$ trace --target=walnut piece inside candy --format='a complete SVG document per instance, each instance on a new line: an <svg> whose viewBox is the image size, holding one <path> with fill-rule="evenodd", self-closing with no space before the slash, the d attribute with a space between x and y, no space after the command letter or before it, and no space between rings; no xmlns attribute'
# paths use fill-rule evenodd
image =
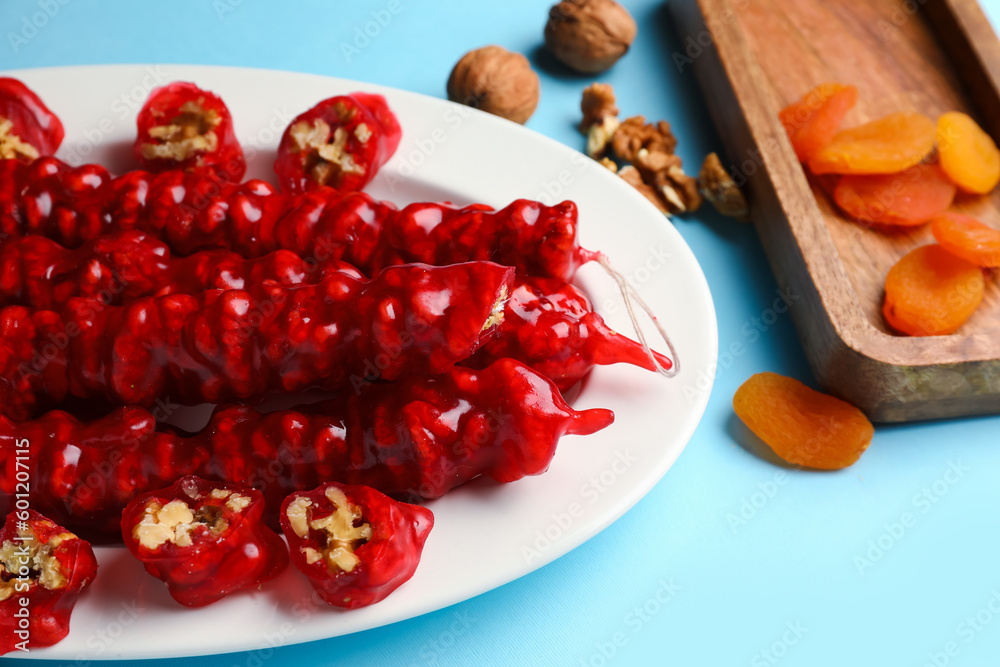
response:
<svg viewBox="0 0 1000 667"><path fill-rule="evenodd" d="M339 127L332 131L330 125L318 117L311 122L299 121L290 128L290 135L292 142L292 153L306 153L305 164L305 171L317 184L332 185L341 174L364 174L364 167L356 162L351 154L346 151L348 134L343 128ZM370 139L370 131L363 123L356 128L355 135L360 139L366 131ZM361 135L357 133L363 126L364 130Z"/></svg>
<svg viewBox="0 0 1000 667"><path fill-rule="evenodd" d="M215 110L205 109L199 102L187 101L180 108L181 113L166 124L152 127L149 131L150 138L159 139L161 143L144 143L141 147L142 156L147 160L158 159L185 160L198 152L214 152L218 147L218 137L214 129L221 123L221 118Z"/></svg>
<svg viewBox="0 0 1000 667"><path fill-rule="evenodd" d="M35 147L22 141L20 137L13 133L13 123L9 120L4 118L0 118L0 159L16 159L33 160L39 158L39 152Z"/></svg>
<svg viewBox="0 0 1000 667"><path fill-rule="evenodd" d="M14 595L18 577L22 572L22 567L28 567L27 579L34 580L42 587L51 590L66 588L68 580L59 561L53 554L53 550L66 540L77 538L71 533L67 532L52 536L45 544L41 543L27 525L18 530L19 541L7 540L0 547L0 602Z"/></svg>
<svg viewBox="0 0 1000 667"><path fill-rule="evenodd" d="M223 515L222 506L212 503L205 503L194 512L184 500L176 499L164 504L152 499L147 505L142 519L133 529L133 537L146 549L155 549L168 542L184 547L192 545L191 533L200 526L205 526L212 534L217 535L225 531L229 525ZM243 511L250 503L249 497L222 489L214 489L210 497L217 500L225 499L227 507L235 512Z"/></svg>
<svg viewBox="0 0 1000 667"><path fill-rule="evenodd" d="M716 153L707 154L698 177L701 190L705 197L721 214L746 221L749 215L749 208L745 197L733 180L730 175L723 167Z"/></svg>
<svg viewBox="0 0 1000 667"><path fill-rule="evenodd" d="M285 510L291 526L297 537L304 538L309 534L309 530L322 531L325 542L320 550L307 546L301 548L309 565L323 560L329 569L351 572L360 561L354 550L372 538L371 525L363 522L363 517L360 509L349 502L344 492L334 486L329 486L324 493L334 507L333 512L326 517L312 518L312 503L308 498L298 497Z"/></svg>

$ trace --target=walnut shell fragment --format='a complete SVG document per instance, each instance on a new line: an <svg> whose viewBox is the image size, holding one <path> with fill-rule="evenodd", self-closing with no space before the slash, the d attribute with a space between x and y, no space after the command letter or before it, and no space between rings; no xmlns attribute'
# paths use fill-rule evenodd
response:
<svg viewBox="0 0 1000 667"><path fill-rule="evenodd" d="M736 185L729 174L723 167L717 154L713 152L707 155L701 168L698 179L701 191L706 199L723 215L736 218L742 221L749 221L749 209L748 204L742 192Z"/></svg>

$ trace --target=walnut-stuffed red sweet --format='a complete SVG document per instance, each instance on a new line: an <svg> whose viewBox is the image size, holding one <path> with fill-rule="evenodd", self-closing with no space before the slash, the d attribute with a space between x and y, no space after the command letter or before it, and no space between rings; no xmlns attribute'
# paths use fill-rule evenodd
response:
<svg viewBox="0 0 1000 667"><path fill-rule="evenodd" d="M263 523L264 499L259 491L239 485L210 482L191 475L178 480L170 487L138 496L123 511L121 521L122 538L128 550L142 562L147 572L165 582L171 596L181 604L190 607L206 606L234 592L258 585L277 576L288 565L288 552L282 539Z"/></svg>
<svg viewBox="0 0 1000 667"><path fill-rule="evenodd" d="M321 186L329 186L344 191L359 191L373 179L379 169L395 152L401 137L401 127L382 95L357 92L347 95L337 96L324 100L292 120L281 139L274 168L282 188L289 192L299 193Z"/></svg>
<svg viewBox="0 0 1000 667"><path fill-rule="evenodd" d="M135 157L143 168L153 172L180 170L203 174L225 182L236 183L241 181L246 170L245 157L236 137L231 114L220 97L189 82L174 82L153 90L137 116L137 136L133 146Z"/></svg>

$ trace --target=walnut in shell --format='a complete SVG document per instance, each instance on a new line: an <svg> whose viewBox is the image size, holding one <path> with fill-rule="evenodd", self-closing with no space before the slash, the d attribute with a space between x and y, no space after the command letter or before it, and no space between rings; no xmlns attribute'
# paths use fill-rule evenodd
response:
<svg viewBox="0 0 1000 667"><path fill-rule="evenodd" d="M585 73L597 73L608 69L627 52L638 30L635 21L626 9L613 0L564 0L551 8L544 33L545 43L549 50L562 62L574 70Z"/></svg>
<svg viewBox="0 0 1000 667"><path fill-rule="evenodd" d="M522 124L530 118L538 103L540 85L538 76L531 68L527 59L521 54L511 52L499 46L491 45L468 52L460 59L453 69L447 83L447 93L450 100L485 111Z"/></svg>

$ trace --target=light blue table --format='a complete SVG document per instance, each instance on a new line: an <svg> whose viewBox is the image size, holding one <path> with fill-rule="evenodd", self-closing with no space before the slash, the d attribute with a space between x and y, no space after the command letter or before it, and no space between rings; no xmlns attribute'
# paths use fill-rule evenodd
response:
<svg viewBox="0 0 1000 667"><path fill-rule="evenodd" d="M878 428L871 448L854 468L826 474L781 469L742 448L742 428L729 405L735 388L753 372L770 370L811 379L792 324L785 314L769 325L761 319L774 299L776 287L753 229L704 211L675 223L703 265L718 308L720 350L742 342L743 354L723 360L705 417L688 447L660 484L622 519L578 549L533 574L457 606L416 619L339 639L187 661L196 665L328 664L377 665L752 665L1000 665L1000 417ZM580 90L592 79L540 67L538 48L549 2L538 0L495 2L408 0L269 2L262 0L175 0L163 3L84 0L4 0L0 9L0 69L80 64L150 62L237 65L337 75L442 96L449 68L467 50L492 42L530 54L542 78L542 100L528 127L578 148L583 143L575 128ZM678 73L669 57L680 45L660 0L627 1L641 28L631 54L600 79L615 84L623 114L669 119L681 140L679 152L689 166L719 146L691 72ZM367 41L358 37L367 22L391 5L399 10ZM26 26L38 12L49 12L38 30ZM1000 18L1000 3L992 2L986 11Z"/></svg>

